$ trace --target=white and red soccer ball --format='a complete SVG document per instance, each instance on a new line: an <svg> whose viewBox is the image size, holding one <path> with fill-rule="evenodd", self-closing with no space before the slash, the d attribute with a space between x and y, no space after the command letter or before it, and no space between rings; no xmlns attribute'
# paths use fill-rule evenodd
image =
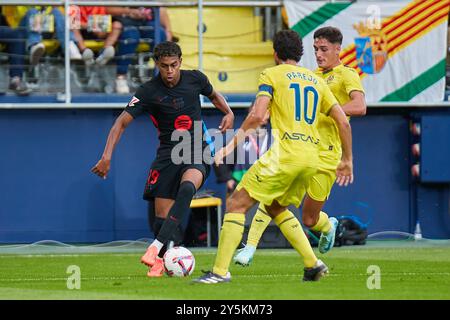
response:
<svg viewBox="0 0 450 320"><path fill-rule="evenodd" d="M194 270L195 266L195 259L192 253L187 248L183 247L174 247L166 251L163 258L165 269L167 274L172 277L183 277L190 276Z"/></svg>

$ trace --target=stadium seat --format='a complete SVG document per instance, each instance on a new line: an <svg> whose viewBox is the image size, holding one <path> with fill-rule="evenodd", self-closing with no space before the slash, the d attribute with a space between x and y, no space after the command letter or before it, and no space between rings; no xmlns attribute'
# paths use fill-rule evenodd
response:
<svg viewBox="0 0 450 320"><path fill-rule="evenodd" d="M203 17L204 27L204 40L203 69L216 89L224 93L253 94L257 91L257 84L260 72L265 68L274 65L272 43L263 41L263 26L262 17L254 14L254 9L249 7L243 8L205 8ZM169 8L168 13L170 17L174 36L179 37L179 43L183 51L183 69L198 69L198 45L197 20L198 13L196 8ZM74 64L73 68L77 71L72 88L74 92L83 91L88 87L96 92L102 91L102 88L109 88L112 84L99 84L97 89L90 81L98 82L95 75L87 74L84 68ZM145 78L145 71L154 67L151 58L147 64L148 53L151 49L148 43L141 43L136 51L138 53L136 62L140 67L136 67L137 72L133 75L134 87ZM60 43L54 39L46 39L42 41L46 48L46 53L50 55L60 53ZM97 53L104 47L104 40L85 40L86 46ZM98 79L105 82L102 78L105 72L115 72L110 68L104 68L102 75ZM56 60L47 60L51 64ZM109 93L112 89L105 89Z"/></svg>
<svg viewBox="0 0 450 320"><path fill-rule="evenodd" d="M257 85L260 72L267 67L274 65L271 42L260 42L262 43L236 44L205 44L203 58L203 70L217 90L228 93L253 93L257 91ZM194 69L198 68L198 47L195 45L186 45L182 47L183 51L183 69Z"/></svg>
<svg viewBox="0 0 450 320"><path fill-rule="evenodd" d="M253 8L246 7L244 8L205 8L203 16L204 32L203 51L203 70L217 90L227 93L253 93L257 91L257 84L260 72L265 68L274 65L272 43L263 41L262 18L254 14ZM191 21L197 21L198 9L171 8L167 11L171 20L173 34L179 38L181 47L183 51L183 68L188 69L198 69L198 40L197 25Z"/></svg>
<svg viewBox="0 0 450 320"><path fill-rule="evenodd" d="M256 43L262 41L262 18L253 14L253 8L204 8L203 20L204 30L203 34L205 42L224 43L228 44L233 43ZM170 8L168 11L174 35L180 38L180 44L183 46L187 43L197 42L197 22L198 16L197 9L193 8Z"/></svg>

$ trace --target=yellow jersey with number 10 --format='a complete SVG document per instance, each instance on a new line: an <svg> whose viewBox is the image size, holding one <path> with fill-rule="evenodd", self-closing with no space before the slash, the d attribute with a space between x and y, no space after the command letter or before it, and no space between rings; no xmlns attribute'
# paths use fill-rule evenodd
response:
<svg viewBox="0 0 450 320"><path fill-rule="evenodd" d="M319 77L323 78L340 105L343 106L351 100L350 95L351 91L359 91L364 92L359 75L354 69L341 64L326 72L317 68L316 73ZM319 115L319 132L321 137L320 152L321 167L325 169L335 169L341 160L342 152L341 143L337 126L333 119L324 115Z"/></svg>
<svg viewBox="0 0 450 320"><path fill-rule="evenodd" d="M275 141L270 149L278 148L278 158L280 163L299 163L313 166L317 166L320 137L318 129L319 114L328 115L333 105L338 104L336 99L324 81L311 70L299 66L288 64L281 64L264 70L260 76L257 96L268 96L271 100L269 108L271 125Z"/></svg>

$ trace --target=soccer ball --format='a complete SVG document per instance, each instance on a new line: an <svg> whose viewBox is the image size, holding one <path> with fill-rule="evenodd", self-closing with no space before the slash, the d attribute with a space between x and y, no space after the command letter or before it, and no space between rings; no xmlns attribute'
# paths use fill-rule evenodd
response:
<svg viewBox="0 0 450 320"><path fill-rule="evenodd" d="M191 275L194 270L195 264L195 259L192 253L187 249L183 247L174 247L166 251L163 258L166 272L169 276L180 277L185 277Z"/></svg>

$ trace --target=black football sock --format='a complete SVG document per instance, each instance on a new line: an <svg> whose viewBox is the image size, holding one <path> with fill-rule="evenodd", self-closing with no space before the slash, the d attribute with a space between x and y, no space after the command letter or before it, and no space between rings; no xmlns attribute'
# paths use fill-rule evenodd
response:
<svg viewBox="0 0 450 320"><path fill-rule="evenodd" d="M163 258L165 253L166 253L167 249L167 245L165 244L161 249L158 254L158 257L162 259Z"/></svg>
<svg viewBox="0 0 450 320"><path fill-rule="evenodd" d="M159 217L155 217L155 220L153 224L153 229L155 236L160 232L161 228L164 223L166 219ZM158 254L158 257L162 259L167 249L167 247L165 243L164 245Z"/></svg>
<svg viewBox="0 0 450 320"><path fill-rule="evenodd" d="M181 225L179 225L176 229L174 236L173 237L173 241L172 239L167 242L160 251L158 255L159 258L163 258L166 251L175 246L179 246L182 245L183 237L184 237L184 233L181 227Z"/></svg>
<svg viewBox="0 0 450 320"><path fill-rule="evenodd" d="M158 234L159 234L162 227L166 219L159 217L155 217L155 219L153 225L153 230L155 238L156 238Z"/></svg>
<svg viewBox="0 0 450 320"><path fill-rule="evenodd" d="M185 181L180 184L180 186L175 202L169 212L166 220L162 226L160 231L156 238L162 243L166 244L170 240L174 239L175 235L184 215L190 210L190 204L194 195L196 191L195 185L189 181Z"/></svg>
<svg viewBox="0 0 450 320"><path fill-rule="evenodd" d="M174 241L173 242L174 246L178 246L182 245L184 238L184 231L181 225L179 225L176 229L176 230L172 239L170 239Z"/></svg>

